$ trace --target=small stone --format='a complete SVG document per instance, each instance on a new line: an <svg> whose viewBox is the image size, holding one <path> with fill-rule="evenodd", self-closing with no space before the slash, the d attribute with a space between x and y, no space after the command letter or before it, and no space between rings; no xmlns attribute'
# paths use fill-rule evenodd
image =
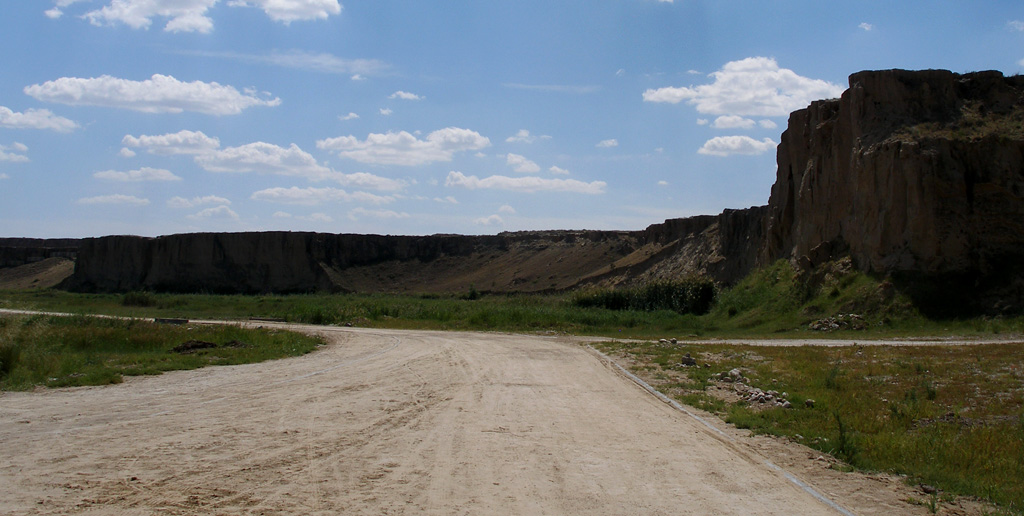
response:
<svg viewBox="0 0 1024 516"><path fill-rule="evenodd" d="M792 403L789 401L787 400L782 403L782 407L788 409L792 408Z"/></svg>

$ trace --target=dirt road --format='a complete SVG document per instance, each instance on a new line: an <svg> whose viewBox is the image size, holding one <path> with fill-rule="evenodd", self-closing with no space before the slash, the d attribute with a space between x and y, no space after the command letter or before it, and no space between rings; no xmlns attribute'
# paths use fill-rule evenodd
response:
<svg viewBox="0 0 1024 516"><path fill-rule="evenodd" d="M330 344L305 357L242 366L220 367L130 379L116 386L0 394L0 514L592 514L921 514L890 489L891 481L848 475L843 487L830 477L815 475L800 451L788 458L766 457L766 448L715 421L699 420L656 399L586 347L557 338L488 334L306 328L325 336ZM801 482L822 494L816 498Z"/></svg>

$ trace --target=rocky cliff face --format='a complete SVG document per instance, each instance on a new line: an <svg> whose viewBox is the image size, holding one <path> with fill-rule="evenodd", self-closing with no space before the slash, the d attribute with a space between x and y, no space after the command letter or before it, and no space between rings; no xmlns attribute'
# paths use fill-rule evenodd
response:
<svg viewBox="0 0 1024 516"><path fill-rule="evenodd" d="M849 253L861 269L880 272L913 271L928 274L999 274L1024 256L1024 77L1005 77L997 71L961 75L945 71L889 71L855 73L841 99L814 102L809 108L792 113L778 149L778 175L771 194L766 222L766 241L760 257L762 264L780 258L797 259L808 267L839 254Z"/></svg>
<svg viewBox="0 0 1024 516"><path fill-rule="evenodd" d="M76 239L45 239L23 238L0 238L0 269L17 267L42 261L51 258L75 259L80 241Z"/></svg>

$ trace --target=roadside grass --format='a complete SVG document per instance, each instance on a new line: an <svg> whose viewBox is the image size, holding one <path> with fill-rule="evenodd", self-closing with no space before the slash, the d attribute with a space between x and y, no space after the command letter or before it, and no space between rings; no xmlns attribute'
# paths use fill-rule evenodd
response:
<svg viewBox="0 0 1024 516"><path fill-rule="evenodd" d="M292 332L245 329L235 326L172 326L143 321L76 316L20 316L0 315L0 390L29 390L36 386L61 387L121 383L124 376L159 374L165 371L191 369L212 365L226 365L250 363L304 354L315 349L321 340ZM198 349L174 351L174 348L190 342Z"/></svg>
<svg viewBox="0 0 1024 516"><path fill-rule="evenodd" d="M947 495L974 496L991 501L1011 513L1024 514L1024 343L956 346L923 346L763 347L690 344L608 342L594 347L631 365L633 372L676 400L723 416L727 422L752 431L786 437L835 457L856 469L907 474L909 482L936 486ZM723 394L742 392L753 387L785 393L793 408L776 407ZM749 381L749 385L721 382L713 375L737 367ZM679 365L686 352L697 360L697 368Z"/></svg>
<svg viewBox="0 0 1024 516"><path fill-rule="evenodd" d="M603 291L557 294L486 294L473 290L468 294L360 294L244 295L179 294L132 292L124 294L80 294L56 290L0 291L0 307L73 313L94 313L130 317L175 317L191 319L226 319L271 318L310 324L407 329L551 332L646 339L655 337L698 338L871 338L940 336L986 337L1024 334L1024 317L982 317L936 319L925 316L892 283L857 271L842 261L821 268L815 277L802 277L785 261L755 272L731 288L721 290L707 313L697 315L672 309L616 309L601 307L629 297ZM816 321L841 318L856 314L853 323L829 332L808 329Z"/></svg>

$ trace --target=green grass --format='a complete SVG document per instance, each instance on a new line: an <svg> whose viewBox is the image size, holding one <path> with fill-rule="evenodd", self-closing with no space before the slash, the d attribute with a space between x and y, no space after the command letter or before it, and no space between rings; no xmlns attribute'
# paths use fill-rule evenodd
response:
<svg viewBox="0 0 1024 516"><path fill-rule="evenodd" d="M319 339L290 332L253 330L232 326L169 326L135 320L110 319L78 316L4 316L0 317L0 390L27 390L36 386L59 387L120 383L124 376L158 374L165 371L191 369L212 365L225 365L249 363L304 354L316 349ZM218 346L189 353L173 352L173 348L191 340L207 342Z"/></svg>
<svg viewBox="0 0 1024 516"><path fill-rule="evenodd" d="M949 493L982 497L1013 513L1024 513L1024 342L989 345L909 347L761 347L618 342L600 344L598 348L615 356L629 357L635 372L663 392L685 403L722 415L729 423L758 432L788 437L838 458L858 469L908 474L912 482L931 484ZM709 394L712 374L738 367L750 380L750 386L787 393L794 408L768 407L743 401L729 404ZM682 367L678 365L685 352L696 358L700 367ZM731 390L734 386L720 381L719 385ZM813 408L805 405L807 399L814 400Z"/></svg>

